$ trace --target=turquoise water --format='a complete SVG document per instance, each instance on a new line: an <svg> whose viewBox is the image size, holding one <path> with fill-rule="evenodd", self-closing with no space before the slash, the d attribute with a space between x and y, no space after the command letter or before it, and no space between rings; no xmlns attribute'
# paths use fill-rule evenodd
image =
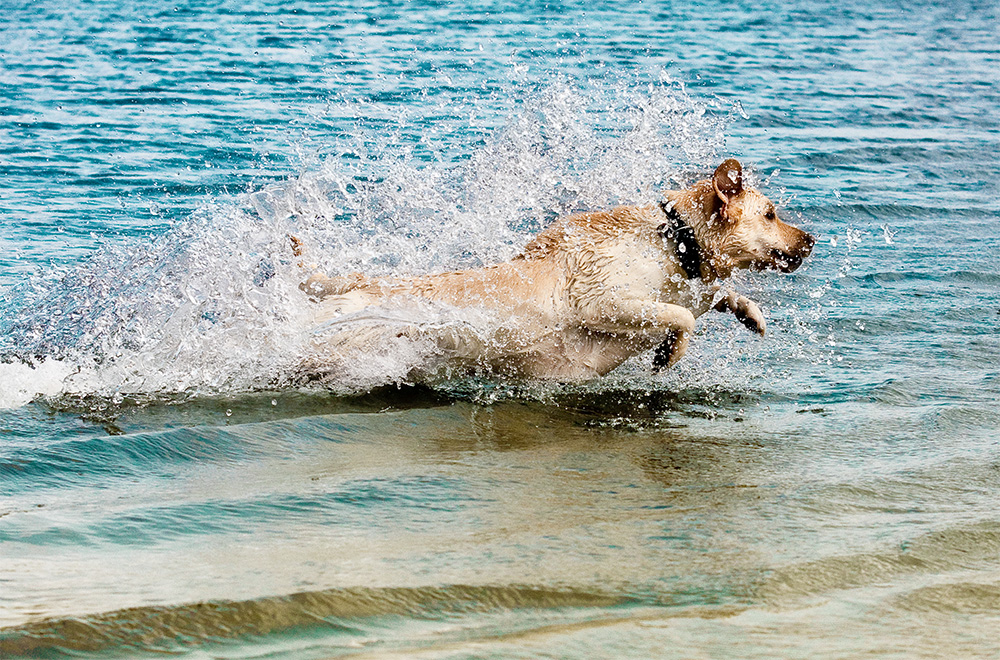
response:
<svg viewBox="0 0 1000 660"><path fill-rule="evenodd" d="M997 657L1000 650L1000 205L999 201L1000 13L994 3L775 3L743 8L731 3L522 3L233 3L192 0L154 8L139 2L5 3L0 34L0 656L146 657L709 658ZM426 273L508 259L538 230L562 213L656 200L660 190L690 182L733 154L792 222L819 237L812 257L794 275L743 275L735 286L762 303L770 334L758 339L727 318L702 317L688 356L663 375L642 355L601 380L582 385L516 383L451 375L422 347L398 343L345 359L332 383L303 386L293 373L304 347L299 274L286 236L305 239L312 260L329 272Z"/></svg>

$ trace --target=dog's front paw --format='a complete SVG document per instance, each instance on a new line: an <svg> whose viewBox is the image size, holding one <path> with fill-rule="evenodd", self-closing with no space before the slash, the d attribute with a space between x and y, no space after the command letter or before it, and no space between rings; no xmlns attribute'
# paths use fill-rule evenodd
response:
<svg viewBox="0 0 1000 660"><path fill-rule="evenodd" d="M747 298L741 296L736 307L733 312L736 317L746 328L763 336L766 331L766 321L758 305L753 301Z"/></svg>
<svg viewBox="0 0 1000 660"><path fill-rule="evenodd" d="M766 322L760 309L754 301L730 291L714 306L716 310L722 312L731 312L748 329L761 335L766 333Z"/></svg>
<svg viewBox="0 0 1000 660"><path fill-rule="evenodd" d="M672 366L677 363L686 351L689 341L690 333L673 331L668 331L667 335L661 343L656 347L653 357L653 366L655 372Z"/></svg>

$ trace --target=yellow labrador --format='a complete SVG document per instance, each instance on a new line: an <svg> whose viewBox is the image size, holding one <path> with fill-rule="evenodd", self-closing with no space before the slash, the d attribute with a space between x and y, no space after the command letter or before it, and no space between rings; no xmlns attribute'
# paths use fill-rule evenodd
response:
<svg viewBox="0 0 1000 660"><path fill-rule="evenodd" d="M534 238L515 259L483 268L404 278L374 278L359 274L331 277L316 273L300 286L315 303L314 322L318 325L380 305L432 303L487 313L493 320L489 333L464 336L453 331L441 333L435 340L459 362L492 372L538 379L581 380L606 374L634 355L656 348L654 363L658 368L674 364L685 351L697 317L712 309L731 312L748 328L763 335L766 323L758 306L747 298L721 288L717 282L730 276L735 269L794 271L809 254L816 240L808 233L778 220L774 204L754 188L744 188L741 163L731 158L720 165L712 177L683 190L667 192L663 202L646 206L626 206L562 218ZM317 359L329 349L321 332L314 338ZM416 326L398 335L427 337L429 332ZM295 253L301 255L301 244L293 238ZM362 332L356 341L369 341Z"/></svg>

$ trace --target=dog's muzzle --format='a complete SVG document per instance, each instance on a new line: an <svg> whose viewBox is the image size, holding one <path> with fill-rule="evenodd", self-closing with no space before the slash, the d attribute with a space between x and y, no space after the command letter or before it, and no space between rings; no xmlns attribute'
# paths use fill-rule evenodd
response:
<svg viewBox="0 0 1000 660"><path fill-rule="evenodd" d="M784 273L790 273L796 270L802 263L805 258L809 256L817 240L810 234L804 233L799 246L793 251L789 252L775 249L770 252L769 267Z"/></svg>

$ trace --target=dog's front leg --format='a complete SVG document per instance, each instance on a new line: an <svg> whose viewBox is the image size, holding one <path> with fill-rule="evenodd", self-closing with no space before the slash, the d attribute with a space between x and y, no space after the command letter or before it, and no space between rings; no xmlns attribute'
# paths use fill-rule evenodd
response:
<svg viewBox="0 0 1000 660"><path fill-rule="evenodd" d="M758 305L753 301L732 291L724 291L723 295L713 308L718 312L730 312L748 329L761 335L765 335L766 327L766 322Z"/></svg>
<svg viewBox="0 0 1000 660"><path fill-rule="evenodd" d="M654 366L658 369L672 366L684 355L695 327L695 315L688 309L678 305L651 300L631 299L614 299L603 301L590 309L585 324L591 330L610 333L631 335L640 334L652 337L662 336L663 340L658 347L654 356Z"/></svg>
<svg viewBox="0 0 1000 660"><path fill-rule="evenodd" d="M603 300L584 309L584 325L591 330L615 334L645 334L651 336L673 331L681 335L693 333L695 326L695 317L690 310L679 305L651 300L632 298L614 298L607 300Z"/></svg>
<svg viewBox="0 0 1000 660"><path fill-rule="evenodd" d="M656 371L673 366L683 356L686 351L688 343L688 334L682 335L674 331L669 331L664 339L656 348L653 355L653 368Z"/></svg>

